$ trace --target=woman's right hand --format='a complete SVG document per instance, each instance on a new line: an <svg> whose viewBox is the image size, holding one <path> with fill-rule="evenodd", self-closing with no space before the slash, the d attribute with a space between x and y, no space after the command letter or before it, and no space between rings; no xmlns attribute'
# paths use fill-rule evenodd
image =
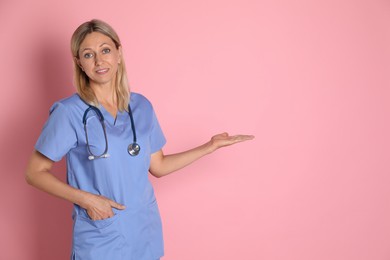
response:
<svg viewBox="0 0 390 260"><path fill-rule="evenodd" d="M83 205L79 205L82 207L86 210L89 217L93 220L101 220L113 217L114 215L112 208L115 208L121 210L125 209L125 206L118 203L112 200L100 195L90 194L92 193L87 193L85 201Z"/></svg>
<svg viewBox="0 0 390 260"><path fill-rule="evenodd" d="M114 214L112 208L123 210L126 207L118 203L103 196L96 195L70 186L57 178L51 171L54 162L37 151L34 150L30 158L25 177L27 182L37 188L55 196L65 199L84 208L92 220L100 220L112 217Z"/></svg>

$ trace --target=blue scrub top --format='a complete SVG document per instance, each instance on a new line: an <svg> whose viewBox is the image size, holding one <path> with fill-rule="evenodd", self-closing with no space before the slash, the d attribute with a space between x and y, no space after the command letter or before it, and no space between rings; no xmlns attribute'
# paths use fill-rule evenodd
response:
<svg viewBox="0 0 390 260"><path fill-rule="evenodd" d="M125 210L114 210L115 215L111 218L103 220L92 221L84 209L74 204L73 217L74 221L72 259L93 260L121 259L154 260L164 255L161 220L153 189L148 177L148 172L150 164L150 156L161 149L166 141L151 104L144 96L136 93L131 93L130 104L133 114L137 138L137 142L141 148L139 155L133 157L128 154L127 147L133 140L130 117L126 111L117 113L116 119L101 106L99 108L105 118L104 122L108 141L108 153L111 157L89 160L86 144L86 137L82 118L88 106L77 94L55 103L50 110L50 115L35 146L36 150L53 161L59 161L66 154L68 184L78 189L104 196L126 206ZM105 146L103 130L98 117L95 113L90 111L87 117L87 128L90 148L95 156L103 153Z"/></svg>

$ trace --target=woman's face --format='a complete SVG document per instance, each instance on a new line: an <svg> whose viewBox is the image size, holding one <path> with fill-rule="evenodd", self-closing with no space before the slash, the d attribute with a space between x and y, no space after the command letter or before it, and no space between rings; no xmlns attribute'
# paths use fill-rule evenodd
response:
<svg viewBox="0 0 390 260"><path fill-rule="evenodd" d="M91 84L104 85L110 84L114 83L116 74L121 58L121 46L118 50L115 45L115 44L110 37L98 32L92 32L86 36L83 42L81 43L79 51L79 58L77 59L77 63L86 74L89 78Z"/></svg>

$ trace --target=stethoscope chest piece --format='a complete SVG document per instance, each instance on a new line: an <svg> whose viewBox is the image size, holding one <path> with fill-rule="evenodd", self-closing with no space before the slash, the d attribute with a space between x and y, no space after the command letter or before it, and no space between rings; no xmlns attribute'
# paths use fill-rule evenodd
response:
<svg viewBox="0 0 390 260"><path fill-rule="evenodd" d="M139 154L140 150L140 146L137 143L133 142L135 143L131 143L128 147L128 152L131 156L135 156Z"/></svg>

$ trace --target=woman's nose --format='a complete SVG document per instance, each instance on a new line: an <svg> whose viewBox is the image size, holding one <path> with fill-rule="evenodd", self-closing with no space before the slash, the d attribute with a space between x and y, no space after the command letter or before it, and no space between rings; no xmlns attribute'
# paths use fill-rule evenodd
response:
<svg viewBox="0 0 390 260"><path fill-rule="evenodd" d="M98 65L102 63L102 59L101 55L97 54L96 56L95 54L95 64Z"/></svg>

